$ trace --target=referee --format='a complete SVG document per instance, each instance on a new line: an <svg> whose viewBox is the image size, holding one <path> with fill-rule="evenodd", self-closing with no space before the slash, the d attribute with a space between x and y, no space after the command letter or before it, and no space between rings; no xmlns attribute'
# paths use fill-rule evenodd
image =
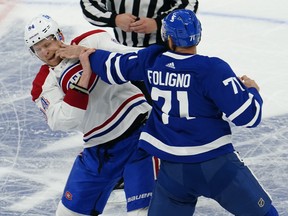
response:
<svg viewBox="0 0 288 216"><path fill-rule="evenodd" d="M185 8L194 11L196 14L198 7L198 0L128 0L80 0L80 4L85 18L93 25L101 27L111 27L114 29L115 37L121 44L136 47L146 47L152 44L158 43L162 43L160 31L161 27L161 20L170 12L177 9L181 9Z"/></svg>

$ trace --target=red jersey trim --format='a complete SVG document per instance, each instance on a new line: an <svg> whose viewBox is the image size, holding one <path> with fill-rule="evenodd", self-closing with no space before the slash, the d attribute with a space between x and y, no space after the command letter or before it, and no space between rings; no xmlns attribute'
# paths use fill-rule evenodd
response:
<svg viewBox="0 0 288 216"><path fill-rule="evenodd" d="M36 99L38 99L42 92L42 87L44 84L47 77L49 73L49 66L47 65L42 65L34 80L32 84L32 88L31 92L32 100L35 102Z"/></svg>
<svg viewBox="0 0 288 216"><path fill-rule="evenodd" d="M117 115L124 109L127 104L135 99L140 97L144 97L144 95L142 94L137 94L129 98L121 104L121 106L115 111L113 115L102 124L97 127L94 128L90 131L85 134L84 137L86 137L90 135L94 132L101 129L102 128L103 128L115 119L116 119Z"/></svg>
<svg viewBox="0 0 288 216"><path fill-rule="evenodd" d="M97 33L105 32L107 31L98 29L96 30L89 31L75 38L71 41L71 46L73 43L78 44L80 43L80 41L89 36Z"/></svg>
<svg viewBox="0 0 288 216"><path fill-rule="evenodd" d="M64 98L64 102L65 102L70 105L74 107L76 107L80 109L86 110L88 105L89 97L89 95L88 94L84 94L80 92L70 89L67 92L67 93Z"/></svg>

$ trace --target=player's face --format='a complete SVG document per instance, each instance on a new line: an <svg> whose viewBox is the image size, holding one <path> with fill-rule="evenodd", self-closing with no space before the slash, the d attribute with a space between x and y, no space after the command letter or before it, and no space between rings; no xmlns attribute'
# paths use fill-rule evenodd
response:
<svg viewBox="0 0 288 216"><path fill-rule="evenodd" d="M56 51L59 49L62 42L58 40L53 36L52 35L42 40L36 44L32 47L34 52L38 58L50 66L55 67L53 66L57 66L60 63L62 59L60 57L56 55Z"/></svg>

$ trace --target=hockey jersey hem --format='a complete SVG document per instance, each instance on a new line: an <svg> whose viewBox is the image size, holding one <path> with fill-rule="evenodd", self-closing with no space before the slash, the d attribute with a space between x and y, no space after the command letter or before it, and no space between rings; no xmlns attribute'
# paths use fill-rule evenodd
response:
<svg viewBox="0 0 288 216"><path fill-rule="evenodd" d="M195 146L183 146L182 148L178 146L171 146L167 145L156 138L150 134L146 133L147 132L142 132L140 138L139 147L143 149L154 156L158 157L162 160L184 163L196 163L206 161L212 159L221 155L233 152L234 148L231 142L231 135L227 135L219 138L219 139L214 141L214 142L203 145Z"/></svg>

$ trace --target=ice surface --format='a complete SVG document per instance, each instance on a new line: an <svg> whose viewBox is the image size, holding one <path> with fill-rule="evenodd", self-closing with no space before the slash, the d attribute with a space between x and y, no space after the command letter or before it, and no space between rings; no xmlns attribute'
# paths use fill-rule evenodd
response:
<svg viewBox="0 0 288 216"><path fill-rule="evenodd" d="M82 145L81 135L75 132L68 133L58 132L53 132L48 128L42 115L31 100L30 95L31 83L38 69L40 62L29 54L24 45L23 36L24 25L33 17L41 13L47 13L57 20L65 34L68 41L79 34L94 27L88 24L82 16L78 0L64 0L60 1L52 0L0 0L0 216L53 216L71 166L76 155L81 151ZM200 7L198 15L202 23L203 31L203 37L198 49L199 53L214 56L219 56L228 62L238 75L247 74L259 83L264 101L263 122L258 128L252 129L233 128L234 134L234 141L236 148L260 181L273 198L274 204L278 209L281 216L288 216L288 126L288 53L288 16L287 12L288 2L284 0L271 1L265 0L256 0L252 1L244 0L224 0L220 1L200 1ZM108 216L120 216L125 215L125 203L122 190L113 192L103 215ZM201 198L198 203L195 216L217 216L230 215L212 200Z"/></svg>

